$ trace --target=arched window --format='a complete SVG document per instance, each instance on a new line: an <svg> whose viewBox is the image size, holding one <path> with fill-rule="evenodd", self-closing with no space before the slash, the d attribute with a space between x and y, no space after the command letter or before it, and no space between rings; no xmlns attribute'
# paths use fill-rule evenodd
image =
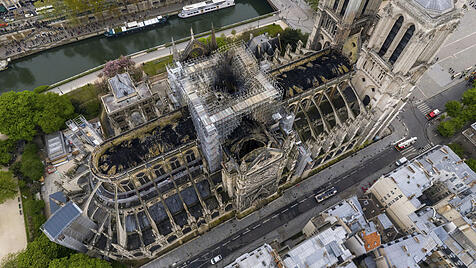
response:
<svg viewBox="0 0 476 268"><path fill-rule="evenodd" d="M394 39L396 35L400 29L403 23L403 16L400 16L394 24L386 38L383 44L378 53L378 55L382 57L387 51Z"/></svg>
<svg viewBox="0 0 476 268"><path fill-rule="evenodd" d="M349 0L344 0L344 2L341 10L340 11L340 15L342 16L344 15L349 2Z"/></svg>
<svg viewBox="0 0 476 268"><path fill-rule="evenodd" d="M389 60L390 63L393 64L395 63L399 56L406 46L412 37L415 30L415 26L413 25L411 25L406 31L404 35L395 49L392 54Z"/></svg>
<svg viewBox="0 0 476 268"><path fill-rule="evenodd" d="M335 0L333 8L334 11L336 11L339 4L339 0Z"/></svg>
<svg viewBox="0 0 476 268"><path fill-rule="evenodd" d="M369 0L366 0L362 10L361 15L364 15L364 13L366 9L369 2Z"/></svg>

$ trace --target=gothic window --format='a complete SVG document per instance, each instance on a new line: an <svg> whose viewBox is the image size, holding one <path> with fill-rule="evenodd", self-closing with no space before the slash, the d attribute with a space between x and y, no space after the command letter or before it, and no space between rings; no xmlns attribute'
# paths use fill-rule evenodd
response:
<svg viewBox="0 0 476 268"><path fill-rule="evenodd" d="M394 24L386 38L378 54L381 58L387 51L394 39L401 27L403 23L403 16L400 16Z"/></svg>
<svg viewBox="0 0 476 268"><path fill-rule="evenodd" d="M193 151L188 151L186 154L186 159L187 163L189 163L195 160L196 159Z"/></svg>
<svg viewBox="0 0 476 268"><path fill-rule="evenodd" d="M172 169L176 169L180 167L180 163L178 159L174 157L174 159L173 157L170 161L170 164Z"/></svg>
<svg viewBox="0 0 476 268"><path fill-rule="evenodd" d="M333 8L334 11L337 10L339 4L339 0L335 0Z"/></svg>
<svg viewBox="0 0 476 268"><path fill-rule="evenodd" d="M344 2L341 10L340 11L340 15L342 16L344 15L349 2L349 0L344 0Z"/></svg>
<svg viewBox="0 0 476 268"><path fill-rule="evenodd" d="M389 60L391 64L394 64L412 37L415 30L415 26L413 25L411 25L406 31L404 35L395 49L392 54Z"/></svg>
<svg viewBox="0 0 476 268"><path fill-rule="evenodd" d="M361 15L364 15L364 13L366 9L369 2L369 0L366 0L362 10Z"/></svg>

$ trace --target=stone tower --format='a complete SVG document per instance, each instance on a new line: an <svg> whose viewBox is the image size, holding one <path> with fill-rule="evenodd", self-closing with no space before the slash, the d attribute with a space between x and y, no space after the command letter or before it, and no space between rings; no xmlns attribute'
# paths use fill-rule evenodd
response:
<svg viewBox="0 0 476 268"><path fill-rule="evenodd" d="M360 56L356 64L356 73L351 80L361 97L365 96L363 100L365 105L370 104L373 120L373 125L365 135L367 139L375 137L394 119L406 102L417 81L432 63L434 57L445 40L459 23L462 9L456 8L452 0L393 0L387 2L385 6L379 10L379 21L370 29L371 37L364 43L360 52Z"/></svg>
<svg viewBox="0 0 476 268"><path fill-rule="evenodd" d="M381 0L321 0L319 3L314 26L307 43L306 48L308 49L319 50L330 46L340 48L348 38L348 37L361 31L365 34L370 26L381 3Z"/></svg>

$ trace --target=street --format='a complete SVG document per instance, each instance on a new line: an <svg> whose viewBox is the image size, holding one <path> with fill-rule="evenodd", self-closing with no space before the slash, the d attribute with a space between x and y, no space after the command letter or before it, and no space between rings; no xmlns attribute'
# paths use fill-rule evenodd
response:
<svg viewBox="0 0 476 268"><path fill-rule="evenodd" d="M439 109L444 112L444 105L448 100L461 98L462 93L469 87L465 82L456 84L446 90L423 102L412 100L391 125L393 133L379 141L374 143L351 156L316 174L284 192L282 196L259 210L240 220L233 219L217 227L193 241L148 263L143 267L165 267L175 262L175 266L169 267L223 267L244 253L251 251L265 243L270 243L276 240L283 242L302 230L307 222L326 208L353 194L363 195L362 187L368 188L374 180L394 169L396 160L404 156L410 159L431 148L439 140L432 136L427 138L426 129L432 121L427 121L425 117L426 113L417 107L423 103L427 103L430 109ZM337 195L318 204L314 198L316 194L332 186L339 190ZM417 142L400 152L396 151L393 145L399 138L418 137ZM210 259L220 254L224 259L216 265L211 265Z"/></svg>

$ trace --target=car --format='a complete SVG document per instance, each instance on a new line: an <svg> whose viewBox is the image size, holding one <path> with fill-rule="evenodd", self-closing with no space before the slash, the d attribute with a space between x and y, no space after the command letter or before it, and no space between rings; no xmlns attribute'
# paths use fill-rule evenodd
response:
<svg viewBox="0 0 476 268"><path fill-rule="evenodd" d="M215 264L222 260L222 256L220 255L219 255L215 256L215 257L211 259L211 264Z"/></svg>
<svg viewBox="0 0 476 268"><path fill-rule="evenodd" d="M0 27L7 27L8 25L8 23L0 23Z"/></svg>
<svg viewBox="0 0 476 268"><path fill-rule="evenodd" d="M25 15L26 18L34 16L33 14L27 13Z"/></svg>
<svg viewBox="0 0 476 268"><path fill-rule="evenodd" d="M430 120L436 117L441 113L438 109L435 109L433 110L427 114L426 115L427 120Z"/></svg>
<svg viewBox="0 0 476 268"><path fill-rule="evenodd" d="M409 160L405 157L404 157L400 158L400 159L396 161L396 165L399 166L407 162Z"/></svg>

